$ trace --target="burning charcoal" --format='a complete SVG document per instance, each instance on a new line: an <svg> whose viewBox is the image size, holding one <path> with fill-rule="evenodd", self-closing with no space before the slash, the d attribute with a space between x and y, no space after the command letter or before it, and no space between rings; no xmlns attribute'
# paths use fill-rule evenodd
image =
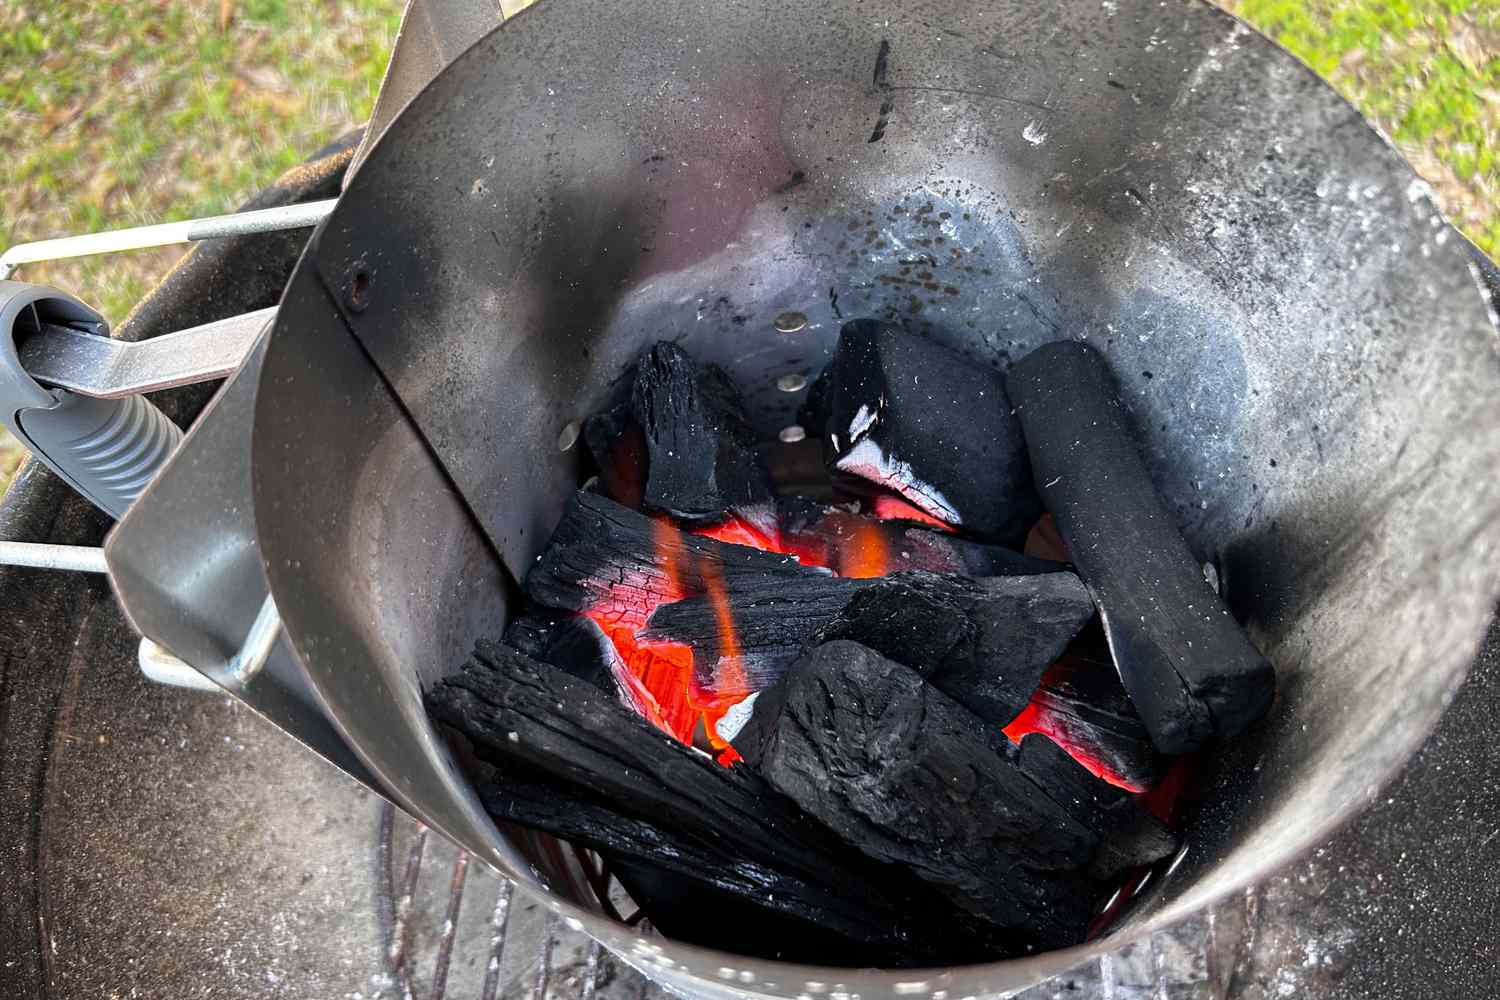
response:
<svg viewBox="0 0 1500 1000"><path fill-rule="evenodd" d="M893 491L931 517L985 538L1018 547L1040 510L1026 459L1025 448L1000 376L977 362L891 325L871 320L858 320L845 324L828 370L826 439L832 449L832 469Z"/></svg>
<svg viewBox="0 0 1500 1000"><path fill-rule="evenodd" d="M614 691L615 687L609 660L617 655L598 625L586 618L569 615L551 615L532 612L515 619L506 630L504 641L518 651L588 682L603 690Z"/></svg>
<svg viewBox="0 0 1500 1000"><path fill-rule="evenodd" d="M870 577L906 570L924 570L937 573L958 573L974 576L1018 576L1056 572L1068 568L1062 563L1032 558L1006 548L970 541L946 532L929 530L905 520L876 518L798 498L779 501L780 537L782 546L809 564L828 567L841 576Z"/></svg>
<svg viewBox="0 0 1500 1000"><path fill-rule="evenodd" d="M924 674L931 683L985 721L1005 725L1024 709L1042 674L1094 615L1094 604L1078 578L1070 573L977 579L914 572L893 575L853 595L838 617L820 632L816 641L853 640Z"/></svg>
<svg viewBox="0 0 1500 1000"><path fill-rule="evenodd" d="M1067 758L1029 745L1014 751L998 732L904 667L854 643L841 641L825 644L800 659L776 691L761 696L776 703L758 767L770 784L872 859L906 866L966 910L996 925L1023 948L1056 948L1080 942L1102 896L1112 889L1097 873L1118 868L1120 850L1103 842L1117 830L1129 835L1129 856L1163 855L1176 845L1137 833L1145 824L1131 800L1102 785Z"/></svg>
<svg viewBox="0 0 1500 1000"><path fill-rule="evenodd" d="M518 651L615 695L638 715L659 725L664 713L655 697L629 669L616 647L597 622L585 616L552 616L533 613L517 618L506 631L506 641Z"/></svg>
<svg viewBox="0 0 1500 1000"><path fill-rule="evenodd" d="M721 593L661 605L651 616L640 636L643 640L681 643L692 647L696 682L702 690L718 692L727 687L754 693L775 683L799 654L804 644L838 615L856 591L875 582L808 573L799 577L749 578L729 584ZM726 615L733 632L725 632Z"/></svg>
<svg viewBox="0 0 1500 1000"><path fill-rule="evenodd" d="M592 612L603 606L613 616L628 616L634 612L643 622L658 603L707 592L709 583L722 580L726 583L762 575L795 576L817 572L801 565L795 558L691 535L623 507L599 495L581 491L575 495L537 564L528 572L524 586L529 596L542 606L576 612Z"/></svg>
<svg viewBox="0 0 1500 1000"><path fill-rule="evenodd" d="M685 869L725 867L734 871L700 871L698 878L764 907L816 920L859 948L884 947L900 962L952 960L996 946L995 939L977 933L975 923L909 873L858 855L745 767L724 768L650 727L594 686L498 644L482 642L462 672L439 683L426 699L435 720L452 726L472 742L474 755L500 772L491 783L481 778L485 800L498 818L512 819L609 847L628 857L686 875Z"/></svg>
<svg viewBox="0 0 1500 1000"><path fill-rule="evenodd" d="M928 676L931 682L988 721L1004 726L1026 705L1042 673L1095 611L1086 591L1073 574L1057 573L1029 577L973 579L911 571L868 581L811 575L792 579L749 579L729 585L722 594L661 605L651 616L641 638L687 644L693 649L697 685L708 691L723 690L732 678L735 690L759 691L775 683L807 644L842 638L859 642ZM734 627L732 636L724 631L725 614Z"/></svg>
<svg viewBox="0 0 1500 1000"><path fill-rule="evenodd" d="M1112 664L1094 662L1069 654L1048 668L1025 710L1004 731L1015 740L1030 732L1042 733L1063 747L1090 772L1129 790L1140 792L1154 787L1166 773L1169 760L1159 753L1119 681Z"/></svg>
<svg viewBox="0 0 1500 1000"><path fill-rule="evenodd" d="M640 427L635 420L626 399L588 418L583 424L583 438L599 470L601 487L607 497L632 509L639 509L643 503L646 472L646 443Z"/></svg>
<svg viewBox="0 0 1500 1000"><path fill-rule="evenodd" d="M1048 737L1032 733L1023 738L1011 757L1015 765L1074 820L1096 836L1098 847L1088 871L1093 878L1106 881L1132 869L1148 866L1175 853L1178 841L1156 817L1146 810L1134 795L1098 779Z"/></svg>
<svg viewBox="0 0 1500 1000"><path fill-rule="evenodd" d="M646 507L688 521L719 521L732 511L755 524L766 520L771 500L770 477L745 417L739 394L727 376L714 366L701 369L683 349L669 342L658 342L638 360L631 402L633 418L645 437L647 467L643 501Z"/></svg>
<svg viewBox="0 0 1500 1000"><path fill-rule="evenodd" d="M1080 572L1095 597L1120 676L1159 750L1172 755L1198 749L1214 738L1237 735L1265 714L1274 694L1274 672L1205 581L1200 567L1155 491L1132 440L1116 385L1104 359L1093 348L1078 342L1054 342L1031 353L1011 370L1007 382L1025 431L1035 479Z"/></svg>

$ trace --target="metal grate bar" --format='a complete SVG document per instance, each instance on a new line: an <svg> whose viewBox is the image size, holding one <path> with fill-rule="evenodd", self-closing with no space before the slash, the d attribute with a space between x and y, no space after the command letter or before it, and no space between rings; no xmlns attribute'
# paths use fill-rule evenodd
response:
<svg viewBox="0 0 1500 1000"><path fill-rule="evenodd" d="M513 885L509 880L501 879L499 891L491 918L491 928L490 949L486 972L481 991L481 1000L495 1000L499 983L504 942L507 934L513 890Z"/></svg>
<svg viewBox="0 0 1500 1000"><path fill-rule="evenodd" d="M432 1000L443 1000L457 927L470 856L466 851L459 849L456 854L449 890L449 899L434 967L431 991Z"/></svg>

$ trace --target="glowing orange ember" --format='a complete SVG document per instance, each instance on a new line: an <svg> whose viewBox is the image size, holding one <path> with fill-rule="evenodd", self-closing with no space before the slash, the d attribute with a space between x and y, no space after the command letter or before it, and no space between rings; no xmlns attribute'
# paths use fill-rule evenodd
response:
<svg viewBox="0 0 1500 1000"><path fill-rule="evenodd" d="M653 537L666 584L658 598L648 604L604 599L584 614L602 627L637 685L632 692L649 722L683 743L691 745L700 722L720 763L728 767L742 759L717 733L717 725L730 708L750 693L742 671L737 635L723 581L714 564L697 567L718 619L721 642L716 691L705 691L696 683L692 647L672 642L640 642L638 634L658 606L696 595L683 581L684 575L676 560L681 531L664 518L653 521ZM735 517L692 533L771 552L780 550L764 533Z"/></svg>
<svg viewBox="0 0 1500 1000"><path fill-rule="evenodd" d="M892 495L879 495L874 498L871 509L875 517L884 520L906 520L916 522L950 532L955 530L953 526L923 511L899 497Z"/></svg>
<svg viewBox="0 0 1500 1000"><path fill-rule="evenodd" d="M851 534L840 538L837 572L843 576L862 579L878 577L894 571L890 551L884 533L878 524L867 522L857 523Z"/></svg>
<svg viewBox="0 0 1500 1000"><path fill-rule="evenodd" d="M1092 774L1112 785L1133 793L1142 793L1145 789L1132 783L1112 770L1108 763L1089 753L1087 749L1070 743L1057 727L1053 726L1047 714L1041 711L1034 701L1027 705L1017 717L1002 730L1013 743L1019 743L1024 736L1030 733L1040 733L1055 742L1078 763Z"/></svg>

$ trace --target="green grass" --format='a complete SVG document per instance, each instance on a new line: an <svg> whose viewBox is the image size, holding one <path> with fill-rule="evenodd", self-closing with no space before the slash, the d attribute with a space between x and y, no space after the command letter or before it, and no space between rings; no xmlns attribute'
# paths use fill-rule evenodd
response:
<svg viewBox="0 0 1500 1000"><path fill-rule="evenodd" d="M0 240L4 243L223 212L368 115L399 19L401 0L125 0L109 3L68 0L0 0ZM1229 0L1225 6L1279 41L1323 75L1389 135L1434 187L1449 217L1488 253L1500 250L1500 0ZM25 268L18 277L55 284L84 297L117 323L181 252L162 250ZM20 452L0 434L0 484L6 482Z"/></svg>
<svg viewBox="0 0 1500 1000"><path fill-rule="evenodd" d="M1500 3L1495 0L1232 0L1226 7L1281 43L1329 81L1386 132L1436 190L1449 218L1490 255L1500 254L1500 68Z"/></svg>
<svg viewBox="0 0 1500 1000"><path fill-rule="evenodd" d="M94 3L41 0L7 4L0 14L0 109L4 109L6 143L0 149L0 177L5 177L5 224L0 234L7 242L225 212L288 167L368 116L400 15L397 0L346 0L336 3L284 0ZM88 299L117 322L181 251L167 251L26 268L26 280L51 281Z"/></svg>

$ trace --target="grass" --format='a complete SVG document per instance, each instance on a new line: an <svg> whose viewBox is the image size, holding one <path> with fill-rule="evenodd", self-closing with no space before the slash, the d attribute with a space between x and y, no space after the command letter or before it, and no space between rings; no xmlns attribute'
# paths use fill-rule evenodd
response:
<svg viewBox="0 0 1500 1000"><path fill-rule="evenodd" d="M1223 5L1278 41L1324 77L1388 135L1436 190L1449 219L1492 256L1500 255L1500 51L1500 4L1493 0L1231 0Z"/></svg>
<svg viewBox="0 0 1500 1000"><path fill-rule="evenodd" d="M0 3L0 192L2 245L39 238L227 211L294 163L364 119L372 106L402 6L398 0L124 0L12 0ZM1500 0L1229 0L1223 5L1277 40L1323 75L1390 136L1435 189L1450 218L1486 251L1500 254ZM25 268L18 277L57 285L84 297L117 323L181 252L165 250ZM0 485L6 482L21 453L0 430Z"/></svg>

